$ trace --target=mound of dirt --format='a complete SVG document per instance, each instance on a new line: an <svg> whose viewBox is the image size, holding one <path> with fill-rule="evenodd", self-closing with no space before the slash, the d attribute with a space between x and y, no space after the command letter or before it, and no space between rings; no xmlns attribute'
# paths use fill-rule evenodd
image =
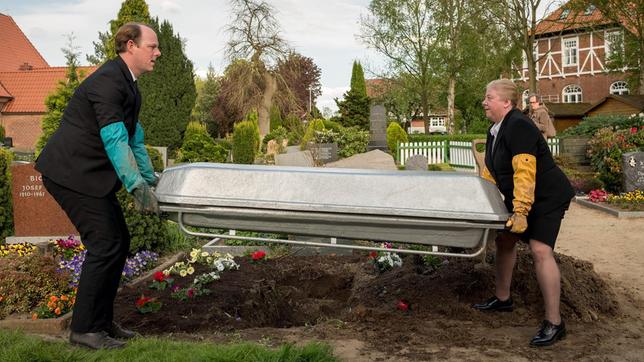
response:
<svg viewBox="0 0 644 362"><path fill-rule="evenodd" d="M125 325L144 335L175 333L207 333L228 332L260 327L284 328L311 325L330 320L350 324L352 329L372 338L385 338L397 342L386 344L390 347L410 343L414 337L454 342L467 340L469 329L462 326L490 327L536 325L543 317L542 297L534 274L532 258L524 248L520 248L513 286L514 313L494 314L479 313L470 307L472 303L486 299L494 291L494 269L492 264L483 264L474 260L447 259L436 269L424 265L419 257L405 255L403 267L380 274L367 261L366 253L357 253L352 256L287 256L253 264L246 258L237 258L240 270L224 272L219 280L209 285L210 294L183 301L171 298L169 290L156 291L146 288L150 281L120 290L115 305L115 317ZM614 317L620 312L615 297L602 279L593 271L592 264L565 256L557 255L562 274L562 314L566 320L588 321ZM136 311L135 301L143 294L157 298L164 304L159 312L141 315ZM207 270L201 268L193 276L175 278L175 284L187 286L195 276ZM401 311L396 306L401 299L410 304L409 311Z"/></svg>

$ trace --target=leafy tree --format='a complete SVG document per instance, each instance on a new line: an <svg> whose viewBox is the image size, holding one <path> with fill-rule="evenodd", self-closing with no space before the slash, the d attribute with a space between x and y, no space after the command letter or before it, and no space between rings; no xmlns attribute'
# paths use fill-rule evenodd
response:
<svg viewBox="0 0 644 362"><path fill-rule="evenodd" d="M146 133L146 143L157 146L166 146L172 148L177 148L181 145L182 135L190 118L191 112L195 104L196 94L193 65L184 53L184 45L179 35L174 33L172 25L165 20L158 26L158 19L154 19L151 23L152 28L158 29L157 33L162 56L157 59L154 71L145 74L137 81L141 94L144 99L139 117Z"/></svg>
<svg viewBox="0 0 644 362"><path fill-rule="evenodd" d="M285 59L279 59L276 72L281 78L288 89L280 89L280 92L287 96L292 94L293 102L287 97L278 97L278 101L284 114L295 113L300 113L304 110L312 112L317 98L322 94L320 81L321 71L319 67L314 63L313 59L291 51ZM286 98L287 102L282 102Z"/></svg>
<svg viewBox="0 0 644 362"><path fill-rule="evenodd" d="M178 153L177 162L225 162L227 155L227 151L222 147L216 144L212 138L208 133L206 125L195 121L189 123L186 129L183 143Z"/></svg>
<svg viewBox="0 0 644 362"><path fill-rule="evenodd" d="M226 88L227 93L221 93L229 108L235 108L242 110L242 114L247 113L249 109L253 108L257 109L259 118L259 132L262 137L270 131L269 114L279 87L279 83L284 83L272 67L287 54L286 43L279 33L279 26L273 15L273 8L266 2L262 0L231 0L232 6L233 19L228 28L230 35L227 47L227 52L234 65L227 76L232 77L231 87ZM246 60L241 63L237 60Z"/></svg>
<svg viewBox="0 0 644 362"><path fill-rule="evenodd" d="M215 120L213 112L221 86L221 77L217 76L212 65L209 65L205 79L196 78L195 83L197 94L196 102L192 112L192 118L202 123L207 125L208 131L211 135L218 135L218 125Z"/></svg>
<svg viewBox="0 0 644 362"><path fill-rule="evenodd" d="M35 152L36 156L40 153L49 139L59 127L65 109L74 92L79 85L83 77L83 73L78 71L78 59L79 53L77 49L73 44L75 38L73 34L68 36L68 43L66 48L61 49L65 55L67 68L66 73L66 78L58 82L58 86L56 90L45 99L46 111L41 124L42 133L38 139Z"/></svg>
<svg viewBox="0 0 644 362"><path fill-rule="evenodd" d="M418 96L420 103L420 108L424 118L426 133L429 133L429 115L436 75L436 70L432 68L432 64L436 64L436 52L437 30L434 18L435 0L372 0L369 6L369 15L361 18L361 39L368 46L385 56L394 72L407 74L409 83Z"/></svg>
<svg viewBox="0 0 644 362"><path fill-rule="evenodd" d="M95 51L95 55L88 55L87 59L90 63L95 65L100 64L112 58L116 57L115 42L115 36L119 28L126 23L131 22L138 22L148 24L151 22L148 5L144 0L125 0L121 5L117 18L109 22L110 28L106 33L99 32L99 42L93 42Z"/></svg>
<svg viewBox="0 0 644 362"><path fill-rule="evenodd" d="M351 87L344 95L344 100L335 100L341 116L341 122L345 127L358 126L365 130L369 128L369 110L370 101L367 95L363 69L359 62L354 61L352 70Z"/></svg>

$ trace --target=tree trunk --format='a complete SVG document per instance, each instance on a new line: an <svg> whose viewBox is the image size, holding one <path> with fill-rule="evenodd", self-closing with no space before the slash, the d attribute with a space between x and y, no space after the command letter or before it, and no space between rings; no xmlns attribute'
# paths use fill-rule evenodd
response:
<svg viewBox="0 0 644 362"><path fill-rule="evenodd" d="M266 134L270 132L270 110L272 106L274 96L277 90L277 84L276 80L274 76L268 72L264 73L264 78L266 86L264 90L260 104L258 108L258 121L260 136L263 139Z"/></svg>
<svg viewBox="0 0 644 362"><path fill-rule="evenodd" d="M447 114L447 134L454 134L455 118L455 86L456 82L455 75L451 74L449 78L448 83L448 97L447 101L448 105Z"/></svg>

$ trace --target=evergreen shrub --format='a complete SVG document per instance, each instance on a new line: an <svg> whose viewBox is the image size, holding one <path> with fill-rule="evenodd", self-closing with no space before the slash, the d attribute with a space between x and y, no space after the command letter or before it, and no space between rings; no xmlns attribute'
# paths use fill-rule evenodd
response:
<svg viewBox="0 0 644 362"><path fill-rule="evenodd" d="M232 147L233 158L233 162L243 164L252 164L254 161L259 148L259 142L260 138L258 124L252 121L243 121L238 123L234 127Z"/></svg>
<svg viewBox="0 0 644 362"><path fill-rule="evenodd" d="M188 124L185 132L182 146L178 151L176 162L218 162L222 163L226 161L227 155L227 150L217 144L208 132L206 126L197 121L193 121Z"/></svg>
<svg viewBox="0 0 644 362"><path fill-rule="evenodd" d="M404 142L408 142L408 136L399 123L395 122L391 122L387 128L387 145L391 153L395 154L398 143Z"/></svg>
<svg viewBox="0 0 644 362"><path fill-rule="evenodd" d="M11 182L10 166L12 161L13 155L9 150L0 147L0 245L7 236L13 235L13 212L12 205Z"/></svg>

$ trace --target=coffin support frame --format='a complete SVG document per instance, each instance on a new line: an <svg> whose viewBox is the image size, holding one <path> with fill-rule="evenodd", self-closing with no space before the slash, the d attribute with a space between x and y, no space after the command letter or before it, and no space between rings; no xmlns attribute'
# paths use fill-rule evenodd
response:
<svg viewBox="0 0 644 362"><path fill-rule="evenodd" d="M375 247L356 245L336 244L297 240L290 240L274 238L249 237L225 234L195 232L187 229L183 221L184 212L177 210L177 220L180 227L181 231L188 235L200 237L218 238L227 239L268 242L319 247L328 247L357 250L392 252L409 254L424 255L430 255L448 257L475 258L481 256L486 251L489 232L489 228L485 228L478 248L471 253L456 253L433 251L428 251L408 249L391 249L379 247ZM334 235L326 235L332 237Z"/></svg>

